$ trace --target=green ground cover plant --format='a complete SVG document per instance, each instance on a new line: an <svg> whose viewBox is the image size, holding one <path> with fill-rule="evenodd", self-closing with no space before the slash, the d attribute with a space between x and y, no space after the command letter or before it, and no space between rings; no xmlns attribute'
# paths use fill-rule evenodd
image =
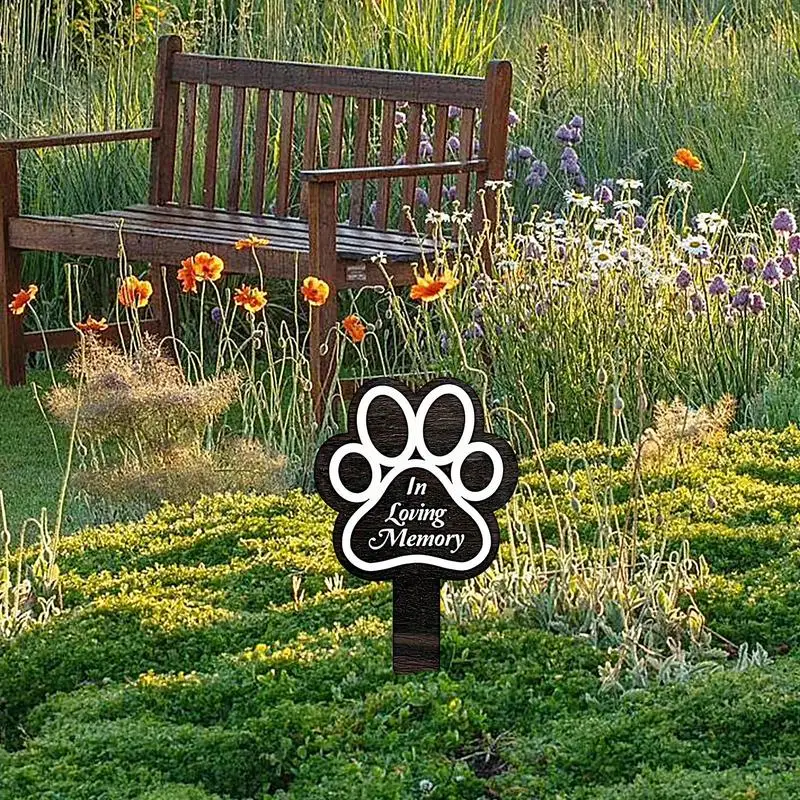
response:
<svg viewBox="0 0 800 800"><path fill-rule="evenodd" d="M390 670L391 589L341 575L330 542L331 511L316 497L293 492L285 496L218 495L184 507L167 504L141 521L90 528L60 541L65 612L0 646L0 796L11 798L179 797L194 798L408 798L556 797L571 798L791 798L797 794L800 668L797 661L800 493L800 430L791 426L780 433L745 430L697 448L687 463L660 464L642 474L645 495L631 494L631 448L557 443L523 466L525 490L515 511L520 520L537 520L544 542L556 546L566 520L589 551L598 543L596 492L606 495L602 505L624 520L633 503L647 501L637 536L642 552L657 541L677 550L683 540L708 569L691 593L719 652L711 669L649 681L646 688L603 688L603 666L610 654L573 624L561 633L545 630L533 602L460 622L446 614L440 674L395 678ZM503 564L510 575L517 570L504 516ZM749 660L759 644L766 655Z"/></svg>

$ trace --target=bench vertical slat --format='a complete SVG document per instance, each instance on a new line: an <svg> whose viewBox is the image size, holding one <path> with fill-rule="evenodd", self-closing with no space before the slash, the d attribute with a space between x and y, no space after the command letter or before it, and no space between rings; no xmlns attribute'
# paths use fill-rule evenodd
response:
<svg viewBox="0 0 800 800"><path fill-rule="evenodd" d="M257 97L257 105L254 135L254 149L255 153L251 197L251 213L259 216L263 214L264 188L267 154L269 146L269 105L270 93L268 89L259 89Z"/></svg>
<svg viewBox="0 0 800 800"><path fill-rule="evenodd" d="M394 160L394 142L396 127L395 123L396 107L395 101L384 101L382 111L380 157L380 165L385 166L391 165ZM391 194L391 182L389 178L378 181L378 189L375 227L380 230L385 230L387 226Z"/></svg>
<svg viewBox="0 0 800 800"><path fill-rule="evenodd" d="M281 216L287 216L289 203L289 194L291 171L291 164L293 145L295 93L285 90L282 94L281 113L281 121L279 147L278 182L276 204L276 215Z"/></svg>
<svg viewBox="0 0 800 800"><path fill-rule="evenodd" d="M181 165L181 176L179 202L181 206L187 206L191 203L195 136L197 88L197 84L187 84L185 89Z"/></svg>
<svg viewBox="0 0 800 800"><path fill-rule="evenodd" d="M205 148L206 146L204 170L203 201L206 208L214 208L216 196L217 166L219 141L221 86L212 84L209 88L209 107Z"/></svg>
<svg viewBox="0 0 800 800"><path fill-rule="evenodd" d="M227 210L236 212L239 208L241 184L242 158L244 139L244 124L246 108L246 89L237 85L234 90L233 120L232 125L228 183Z"/></svg>
<svg viewBox="0 0 800 800"><path fill-rule="evenodd" d="M444 105L437 105L435 114L433 150L432 158L434 162L445 162L445 154L448 135L448 107ZM443 175L433 175L430 181L430 207L436 210L441 210L442 201Z"/></svg>
<svg viewBox="0 0 800 800"><path fill-rule="evenodd" d="M407 139L405 155L405 164L416 164L419 158L420 134L422 115L422 105L418 103L412 103L409 108L407 119ZM410 207L410 212L412 219L414 214L416 189L416 178L412 176L403 179L403 204ZM402 212L399 228L403 231L411 231L411 224L406 214Z"/></svg>
<svg viewBox="0 0 800 800"><path fill-rule="evenodd" d="M341 167L341 159L344 115L345 103L345 97L337 95L333 97L332 108L332 117L329 143L328 162L328 168L334 169Z"/></svg>
<svg viewBox="0 0 800 800"><path fill-rule="evenodd" d="M302 169L314 169L316 164L318 144L319 94L308 94L307 99L305 133L302 163ZM300 206L300 217L304 219L308 217L308 186L304 181L301 187Z"/></svg>
<svg viewBox="0 0 800 800"><path fill-rule="evenodd" d="M459 130L460 145L459 153L462 164L471 158L473 146L475 121L475 110L471 108L464 108L462 112ZM456 186L456 198L462 211L466 208L469 192L469 187L471 175L467 172L458 176Z"/></svg>
<svg viewBox="0 0 800 800"><path fill-rule="evenodd" d="M509 61L491 61L488 66L486 80L486 97L481 115L481 133L479 143L479 155L487 161L486 169L476 174L476 191L485 185L486 181L500 181L505 177L508 130L508 117L510 104L512 69ZM477 234L483 229L485 218L493 225L497 215L497 191L485 191L483 205L477 199L474 204L472 221L473 231ZM484 239L483 252L484 269L491 270L491 249L489 241Z"/></svg>
<svg viewBox="0 0 800 800"><path fill-rule="evenodd" d="M356 97L357 113L356 138L355 142L354 167L366 166L369 146L369 136L371 124L372 104L372 98ZM349 221L351 225L361 225L363 213L363 204L365 181L353 182L351 188Z"/></svg>
<svg viewBox="0 0 800 800"><path fill-rule="evenodd" d="M150 203L155 204L164 204L172 200L174 190L175 162L180 95L180 83L171 80L172 61L173 55L182 51L182 39L178 36L163 36L159 41L157 66L154 90L154 118L153 127L161 129L159 137L153 140L151 153L150 176Z"/></svg>
<svg viewBox="0 0 800 800"><path fill-rule="evenodd" d="M10 248L8 240L8 219L19 215L19 201L17 152L13 150L0 150L0 365L4 384L8 386L24 384L26 379L26 352L24 346L22 315L11 315L8 305L11 301L13 294L21 289L22 260L20 251Z"/></svg>

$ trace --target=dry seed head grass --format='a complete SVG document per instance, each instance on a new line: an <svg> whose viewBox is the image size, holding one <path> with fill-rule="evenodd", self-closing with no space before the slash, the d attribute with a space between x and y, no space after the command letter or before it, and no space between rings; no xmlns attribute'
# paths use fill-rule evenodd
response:
<svg viewBox="0 0 800 800"><path fill-rule="evenodd" d="M79 435L102 441L135 436L141 441L157 448L181 438L194 438L207 424L228 409L236 398L240 382L238 375L230 373L194 384L187 381L176 363L162 353L158 343L153 337L145 336L141 348L130 355L93 335L88 335L83 346L74 352L67 366L68 373L77 380L83 378L84 384L80 397L76 386L56 386L46 396L46 407L60 423L70 425L79 403L78 426Z"/></svg>
<svg viewBox="0 0 800 800"><path fill-rule="evenodd" d="M675 464L683 464L686 458L696 449L717 442L726 435L736 413L736 400L727 393L712 406L702 406L698 409L690 409L677 397L671 404L659 400L654 407L654 423L652 428L648 428L640 438L638 448L638 456L643 469L649 467L655 468Z"/></svg>
<svg viewBox="0 0 800 800"><path fill-rule="evenodd" d="M199 446L177 446L167 451L153 455L144 463L132 462L109 469L81 471L74 476L74 487L92 497L121 503L142 502L153 507L163 501L179 504L196 500L202 495L230 492L280 493L289 489L286 474L286 457L269 452L259 441L238 438L226 440L216 451L208 451Z"/></svg>

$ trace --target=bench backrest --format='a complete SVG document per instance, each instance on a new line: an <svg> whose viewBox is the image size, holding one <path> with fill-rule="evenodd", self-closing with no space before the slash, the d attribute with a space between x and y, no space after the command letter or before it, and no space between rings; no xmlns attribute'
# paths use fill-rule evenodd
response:
<svg viewBox="0 0 800 800"><path fill-rule="evenodd" d="M487 180L502 180L505 170L511 67L507 61L491 61L485 78L455 76L220 57L183 53L180 37L170 36L160 39L154 108L154 127L161 128L161 136L153 143L150 202L169 203L298 217L307 216L307 188L296 177L300 169L394 164L401 156L405 163L485 158L489 166L473 180L468 173L452 179L438 177L343 184L339 200L339 215L354 225L409 229L400 208L403 203L415 208L424 196L415 189L424 187L431 208L443 208L442 191L457 198L462 208L470 206L475 188Z"/></svg>

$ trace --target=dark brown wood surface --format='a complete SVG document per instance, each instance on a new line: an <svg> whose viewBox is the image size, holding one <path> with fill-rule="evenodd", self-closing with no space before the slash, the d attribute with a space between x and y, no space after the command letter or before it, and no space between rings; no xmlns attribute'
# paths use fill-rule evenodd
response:
<svg viewBox="0 0 800 800"><path fill-rule="evenodd" d="M158 139L161 131L158 127L149 128L70 134L12 139L0 139L0 150L22 150L69 146L148 139Z"/></svg>
<svg viewBox="0 0 800 800"><path fill-rule="evenodd" d="M173 59L171 76L174 81L213 84L227 86L242 86L300 93L312 92L318 94L371 97L376 99L479 107L483 105L486 84L482 78L408 72L304 63L265 61L184 53Z"/></svg>
<svg viewBox="0 0 800 800"><path fill-rule="evenodd" d="M8 307L13 295L21 289L22 274L21 253L12 248L10 240L10 225L19 212L19 198L17 152L13 150L0 150L0 305L0 358L3 378L5 385L17 385L25 383L25 351L23 345L23 325L21 316L11 314Z"/></svg>
<svg viewBox="0 0 800 800"><path fill-rule="evenodd" d="M440 581L435 578L408 578L393 581L393 610L392 629L393 651L393 669L395 673L402 674L416 673L422 671L437 671L440 667L440 629L441 625L440 604Z"/></svg>

